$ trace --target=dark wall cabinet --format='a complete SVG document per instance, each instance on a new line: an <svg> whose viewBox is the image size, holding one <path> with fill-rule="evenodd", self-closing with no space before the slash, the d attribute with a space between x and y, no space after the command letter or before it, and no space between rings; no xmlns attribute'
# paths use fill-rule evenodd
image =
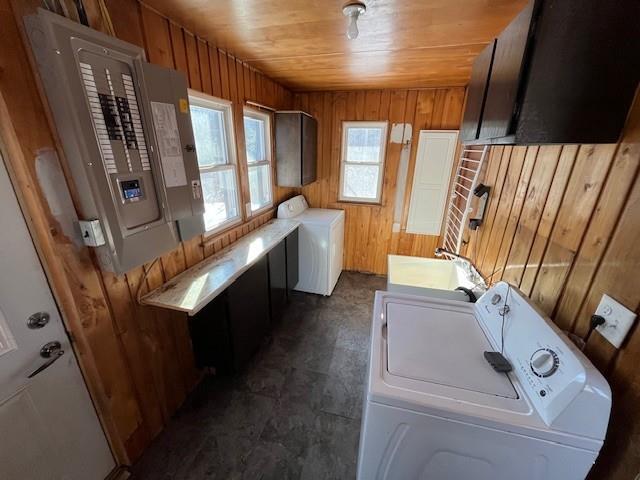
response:
<svg viewBox="0 0 640 480"><path fill-rule="evenodd" d="M538 0L530 2L505 30L478 56L473 67L461 135L464 143L527 144L578 143L612 143L618 140L640 78L640 37L637 33L637 20L640 16L640 4L637 0L601 1Z"/></svg>
<svg viewBox="0 0 640 480"><path fill-rule="evenodd" d="M269 332L271 323L277 320L286 306L287 294L295 267L295 281L297 284L297 249L298 233L297 229L237 279L221 294L190 319L189 325L196 362L199 367L214 367L217 373L229 374L241 371L258 348L264 338Z"/></svg>
<svg viewBox="0 0 640 480"><path fill-rule="evenodd" d="M298 111L283 111L275 114L276 167L277 171L277 185L285 187L299 187L314 182L317 177L317 121L306 113Z"/></svg>
<svg viewBox="0 0 640 480"><path fill-rule="evenodd" d="M461 129L461 138L464 140L476 141L479 137L481 122L486 100L486 92L494 56L496 42L494 39L478 56L474 62L471 76L467 91L467 101Z"/></svg>

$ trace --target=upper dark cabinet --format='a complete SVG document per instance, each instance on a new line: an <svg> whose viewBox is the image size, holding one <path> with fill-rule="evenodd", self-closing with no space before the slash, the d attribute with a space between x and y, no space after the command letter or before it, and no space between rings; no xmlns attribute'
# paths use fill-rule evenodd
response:
<svg viewBox="0 0 640 480"><path fill-rule="evenodd" d="M508 135L516 103L516 99L523 69L526 49L529 44L528 40L530 32L534 3L530 2L525 8L497 38L490 79L487 90L485 107L480 130L479 138L500 138Z"/></svg>
<svg viewBox="0 0 640 480"><path fill-rule="evenodd" d="M618 141L640 78L640 36L635 23L640 16L640 0L601 1L537 0L531 2L478 58L473 68L462 130L462 140L467 143L526 144L611 143ZM482 90L482 78L487 79Z"/></svg>
<svg viewBox="0 0 640 480"><path fill-rule="evenodd" d="M277 185L285 187L299 187L314 182L317 177L316 169L317 161L317 122L312 116L300 111L282 111L275 114Z"/></svg>
<svg viewBox="0 0 640 480"><path fill-rule="evenodd" d="M470 82L467 89L467 99L461 131L461 137L463 141L473 141L479 139L481 121L486 99L487 87L491 70L496 42L494 40L480 53L474 62Z"/></svg>

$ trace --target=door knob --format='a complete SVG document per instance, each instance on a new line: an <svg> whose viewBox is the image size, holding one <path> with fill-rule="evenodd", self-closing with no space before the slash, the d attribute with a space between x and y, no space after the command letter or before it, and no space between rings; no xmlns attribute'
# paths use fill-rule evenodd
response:
<svg viewBox="0 0 640 480"><path fill-rule="evenodd" d="M33 372L27 376L28 378L32 378L46 369L59 359L65 352L62 349L61 343L57 341L53 341L47 343L41 347L40 352L40 356L48 360Z"/></svg>
<svg viewBox="0 0 640 480"><path fill-rule="evenodd" d="M49 312L37 312L31 315L30 315L27 321L27 325L29 329L38 329L42 328L49 323L50 317Z"/></svg>

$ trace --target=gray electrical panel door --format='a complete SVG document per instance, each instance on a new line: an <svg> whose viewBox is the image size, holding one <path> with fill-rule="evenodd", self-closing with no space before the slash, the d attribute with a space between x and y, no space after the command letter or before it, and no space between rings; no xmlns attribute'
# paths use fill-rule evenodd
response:
<svg viewBox="0 0 640 480"><path fill-rule="evenodd" d="M161 166L169 211L167 213L172 220L180 220L204 214L204 205L202 194L188 99L187 81L185 76L180 72L148 63L141 63L141 70L148 96L158 151L158 155Z"/></svg>
<svg viewBox="0 0 640 480"><path fill-rule="evenodd" d="M87 221L98 222L105 244L96 246L96 253L103 268L118 273L123 273L152 259L177 246L179 240L174 221L202 214L204 209L187 99L186 81L180 73L145 63L143 49L90 29L43 9L36 14L25 18L25 24L46 93L80 199L80 217Z"/></svg>

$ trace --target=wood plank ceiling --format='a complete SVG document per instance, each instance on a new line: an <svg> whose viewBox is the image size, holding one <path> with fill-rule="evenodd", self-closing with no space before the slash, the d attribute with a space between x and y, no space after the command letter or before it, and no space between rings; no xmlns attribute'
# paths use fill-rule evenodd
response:
<svg viewBox="0 0 640 480"><path fill-rule="evenodd" d="M358 38L351 41L346 38L347 19L342 14L343 0L145 0L146 4L183 25L197 35L246 61L251 65L292 89L297 91L378 88L404 88L467 85L473 59L489 41L500 32L525 5L527 0L366 0L367 12L358 22L360 33Z"/></svg>

